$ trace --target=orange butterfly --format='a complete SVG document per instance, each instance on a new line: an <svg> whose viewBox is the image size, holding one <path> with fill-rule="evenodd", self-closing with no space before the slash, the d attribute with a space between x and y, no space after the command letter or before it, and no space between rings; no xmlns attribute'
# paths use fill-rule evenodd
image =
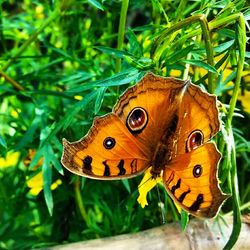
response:
<svg viewBox="0 0 250 250"><path fill-rule="evenodd" d="M220 130L220 125L216 103L216 97L205 92L188 81L184 81L173 78L165 78L148 73L141 81L124 93L114 107L112 112L102 117L95 118L92 126L87 135L78 141L71 143L64 139L63 144L64 148L62 159L63 166L77 175L103 180L121 179L136 176L152 166L151 172L153 179L163 173L162 178L167 191L174 201L181 207L192 215L203 217L215 217L222 203L228 196L222 193L218 185L217 169L221 156L213 142L207 142Z"/></svg>

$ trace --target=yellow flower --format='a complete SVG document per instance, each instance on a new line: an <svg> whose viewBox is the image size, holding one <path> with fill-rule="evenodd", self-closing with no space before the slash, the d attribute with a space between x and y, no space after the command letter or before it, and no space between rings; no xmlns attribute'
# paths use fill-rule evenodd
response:
<svg viewBox="0 0 250 250"><path fill-rule="evenodd" d="M42 172L39 172L39 173L35 175L27 181L27 185L30 189L29 194L36 196L40 193L43 188L43 181ZM51 185L51 190L55 190L58 186L62 184L62 181L59 179L58 179L53 183Z"/></svg>
<svg viewBox="0 0 250 250"><path fill-rule="evenodd" d="M74 97L75 99L80 101L81 99L82 101L83 97L79 95L75 95Z"/></svg>
<svg viewBox="0 0 250 250"><path fill-rule="evenodd" d="M37 196L43 188L43 183L42 172L40 172L27 181L27 185L30 189L29 194L34 195L32 196Z"/></svg>
<svg viewBox="0 0 250 250"><path fill-rule="evenodd" d="M148 170L146 170L143 178L140 184L139 185L138 189L139 193L139 196L137 200L138 202L141 206L143 209L147 204L148 206L147 197L147 193L158 183L162 182L162 178L161 176L156 178L152 178L151 169L150 167Z"/></svg>
<svg viewBox="0 0 250 250"><path fill-rule="evenodd" d="M158 178L153 178L151 172L151 168L147 169L149 170L146 170L143 178L138 188L139 194L139 196L137 200L138 202L141 206L143 209L147 204L148 206L147 197L147 193L152 189L159 183L162 183L162 176L156 177ZM179 205L178 204L174 202L175 205L179 213L181 213L181 209Z"/></svg>
<svg viewBox="0 0 250 250"><path fill-rule="evenodd" d="M37 19L44 19L45 15L44 17L44 7L41 5L37 5L39 6L36 6L35 10L35 14Z"/></svg>
<svg viewBox="0 0 250 250"><path fill-rule="evenodd" d="M7 153L6 158L0 158L0 168L3 168L15 166L17 164L20 154L20 152L16 152L10 151L8 152Z"/></svg>
<svg viewBox="0 0 250 250"><path fill-rule="evenodd" d="M27 185L30 189L29 194L36 196L42 191L43 187L43 181L42 170L35 175L29 179L27 180ZM36 153L36 150L34 149L29 149L27 157L23 161L26 166L28 167ZM53 190L57 188L58 186L62 184L62 180L58 179L53 183L51 185L51 190ZM32 169L35 170L42 166L43 162L43 156L38 162Z"/></svg>

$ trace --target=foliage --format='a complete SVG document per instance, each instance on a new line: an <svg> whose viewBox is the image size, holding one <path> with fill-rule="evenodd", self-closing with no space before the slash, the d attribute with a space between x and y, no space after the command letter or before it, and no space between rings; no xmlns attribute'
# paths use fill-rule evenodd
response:
<svg viewBox="0 0 250 250"><path fill-rule="evenodd" d="M109 112L120 94L125 90L130 83L134 83L148 70L163 75L187 78L216 94L221 102L222 130L216 138L218 146L223 155L219 175L223 191L233 194L223 207L223 212L233 212L235 224L232 235L224 249L230 249L237 239L240 229L240 214L250 212L250 186L249 182L250 162L249 154L250 150L249 110L250 85L249 52L245 52L246 36L245 23L249 20L250 10L242 0L162 1L157 0L147 1L113 1L82 0L58 1L2 0L0 4L1 8L0 51L1 49L0 68L0 163L0 249L25 249L96 238L139 231L161 224L163 222L180 221L184 229L188 220L185 214L179 213L160 185L149 193L149 206L142 209L137 202L138 193L137 188L142 176L126 181L97 181L77 177L62 169L60 162L62 147L61 141L63 137L73 141L82 137L91 125L94 116Z"/></svg>

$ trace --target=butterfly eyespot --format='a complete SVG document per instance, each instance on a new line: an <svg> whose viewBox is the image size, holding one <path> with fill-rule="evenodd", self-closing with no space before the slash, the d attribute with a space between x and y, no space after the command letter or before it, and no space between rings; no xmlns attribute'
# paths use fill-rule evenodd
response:
<svg viewBox="0 0 250 250"><path fill-rule="evenodd" d="M127 118L126 124L130 132L138 134L139 133L141 133L146 126L148 121L148 117L147 113L144 109L140 107L136 107L130 112Z"/></svg>
<svg viewBox="0 0 250 250"><path fill-rule="evenodd" d="M194 149L198 147L203 144L204 140L204 136L202 132L203 131L198 130L194 130L188 137L186 144L186 151L189 152Z"/></svg>
<svg viewBox="0 0 250 250"><path fill-rule="evenodd" d="M114 138L111 137L107 137L103 142L104 147L107 149L111 149L115 146L116 142Z"/></svg>
<svg viewBox="0 0 250 250"><path fill-rule="evenodd" d="M193 169L193 176L196 178L200 177L202 173L202 169L203 170L201 165L195 165Z"/></svg>

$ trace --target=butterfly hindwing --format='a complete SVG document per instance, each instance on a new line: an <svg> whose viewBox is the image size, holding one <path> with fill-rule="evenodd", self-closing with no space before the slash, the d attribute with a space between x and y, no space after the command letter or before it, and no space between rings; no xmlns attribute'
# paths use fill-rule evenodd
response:
<svg viewBox="0 0 250 250"><path fill-rule="evenodd" d="M163 178L163 182L169 194L177 204L192 215L209 218L213 217L217 214L218 210L222 203L228 196L222 193L218 185L217 176L217 169L221 156L213 142L209 142L187 153L180 155L165 167Z"/></svg>

